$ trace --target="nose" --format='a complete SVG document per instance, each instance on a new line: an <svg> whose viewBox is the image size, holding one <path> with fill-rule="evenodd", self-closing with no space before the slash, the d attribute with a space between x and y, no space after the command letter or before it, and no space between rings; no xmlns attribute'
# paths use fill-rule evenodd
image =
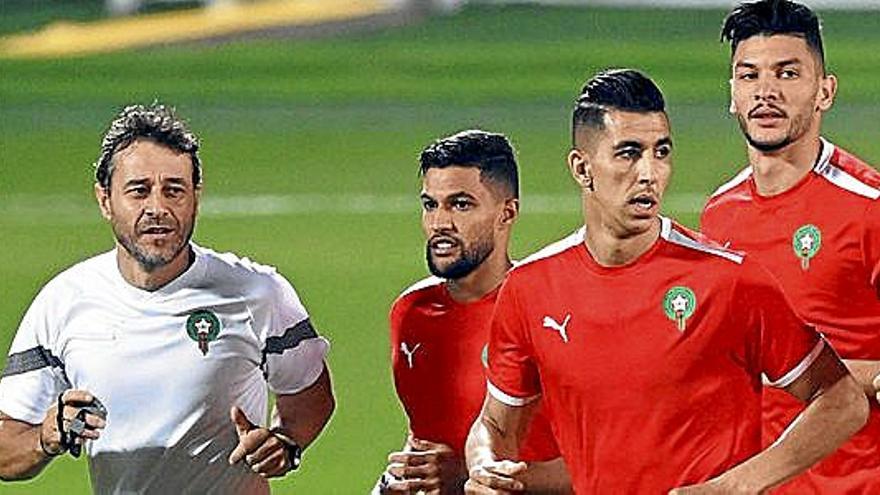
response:
<svg viewBox="0 0 880 495"><path fill-rule="evenodd" d="M757 101L768 100L777 100L779 97L778 87L773 77L759 77L757 83L754 99Z"/></svg>
<svg viewBox="0 0 880 495"><path fill-rule="evenodd" d="M657 177L657 168L661 165L661 161L652 156L648 156L638 161L637 166L637 171L639 184L648 185L652 185L656 183Z"/></svg>
<svg viewBox="0 0 880 495"><path fill-rule="evenodd" d="M450 209L443 207L439 207L425 214L428 215L428 225L433 233L454 230L454 222L452 213Z"/></svg>
<svg viewBox="0 0 880 495"><path fill-rule="evenodd" d="M167 206L165 202L165 198L160 189L161 188L154 188L146 198L144 204L144 213L146 216L161 217L168 213Z"/></svg>

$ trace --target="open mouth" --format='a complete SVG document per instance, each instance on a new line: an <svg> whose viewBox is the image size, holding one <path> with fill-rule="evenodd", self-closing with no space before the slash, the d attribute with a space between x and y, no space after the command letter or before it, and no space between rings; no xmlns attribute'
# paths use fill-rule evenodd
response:
<svg viewBox="0 0 880 495"><path fill-rule="evenodd" d="M656 198L651 195L647 194L641 194L634 197L627 202L630 204L636 206L637 209L645 211L651 211L657 206L658 202Z"/></svg>
<svg viewBox="0 0 880 495"><path fill-rule="evenodd" d="M140 229L140 235L157 236L163 236L168 235L174 232L173 228L167 226L155 225Z"/></svg>
<svg viewBox="0 0 880 495"><path fill-rule="evenodd" d="M442 256L450 253L460 245L459 241L451 237L445 236L436 236L429 239L428 245L433 254Z"/></svg>

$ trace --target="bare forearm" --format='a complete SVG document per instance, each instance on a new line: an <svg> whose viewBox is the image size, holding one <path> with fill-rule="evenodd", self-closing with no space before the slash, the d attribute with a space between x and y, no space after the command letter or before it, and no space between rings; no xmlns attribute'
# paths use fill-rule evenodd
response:
<svg viewBox="0 0 880 495"><path fill-rule="evenodd" d="M498 459L493 449L494 440L492 434L483 422L480 415L472 426L466 441L465 453L466 459L466 463L468 470L477 465L481 465Z"/></svg>
<svg viewBox="0 0 880 495"><path fill-rule="evenodd" d="M50 458L42 451L39 441L40 426L33 426L17 421L5 418L0 420L0 479L6 481L30 479L37 475L49 462Z"/></svg>
<svg viewBox="0 0 880 495"><path fill-rule="evenodd" d="M468 470L474 466L502 459L516 459L518 455L519 445L534 411L534 404L514 408L503 404L489 395L486 400L483 409L472 427L466 443L466 454Z"/></svg>
<svg viewBox="0 0 880 495"><path fill-rule="evenodd" d="M874 380L880 373L880 361L870 360L859 360L850 359L843 360L850 372L862 388L866 396L874 400L877 390L874 384Z"/></svg>
<svg viewBox="0 0 880 495"><path fill-rule="evenodd" d="M775 443L766 450L722 475L719 479L737 486L745 486L754 492L761 492L792 478L834 451L866 423L868 412L868 401L852 377L848 375L841 378L809 403L808 407L797 417Z"/></svg>
<svg viewBox="0 0 880 495"><path fill-rule="evenodd" d="M276 427L279 427L303 449L314 441L328 422L335 408L335 400L333 395L329 372L326 367L320 377L308 388L296 394L278 396L276 402Z"/></svg>

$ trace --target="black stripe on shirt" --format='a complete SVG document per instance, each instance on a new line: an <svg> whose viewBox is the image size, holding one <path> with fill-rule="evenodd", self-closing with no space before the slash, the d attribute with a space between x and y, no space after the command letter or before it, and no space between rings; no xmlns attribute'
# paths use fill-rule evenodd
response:
<svg viewBox="0 0 880 495"><path fill-rule="evenodd" d="M304 340L319 337L308 317L286 330L283 335L267 338L262 354L262 361L260 367L262 368L264 376L268 377L267 354L281 354L287 350L295 348Z"/></svg>
<svg viewBox="0 0 880 495"><path fill-rule="evenodd" d="M58 367L63 369L63 364L60 359L52 355L50 351L41 346L38 346L27 350L9 355L2 377L10 376L37 370L48 367Z"/></svg>

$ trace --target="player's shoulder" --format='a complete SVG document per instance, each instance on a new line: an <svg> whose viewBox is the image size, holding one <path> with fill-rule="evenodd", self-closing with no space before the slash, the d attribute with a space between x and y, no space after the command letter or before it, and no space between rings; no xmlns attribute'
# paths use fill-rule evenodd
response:
<svg viewBox="0 0 880 495"><path fill-rule="evenodd" d="M269 274L277 272L276 268L270 265L262 264L232 252L219 252L207 247L201 246L193 243L192 247L197 257L214 269L242 275L250 273L255 274Z"/></svg>
<svg viewBox="0 0 880 495"><path fill-rule="evenodd" d="M206 276L210 279L212 285L229 287L258 292L262 289L271 290L281 281L290 284L278 271L274 266L256 262L247 257L243 257L231 252L219 252L193 243L192 248L197 258L197 262L204 264Z"/></svg>
<svg viewBox="0 0 880 495"><path fill-rule="evenodd" d="M726 248L698 231L691 230L666 217L661 217L661 238L670 245L674 247L675 251L695 261L725 260L736 265L742 265L746 257L744 253Z"/></svg>
<svg viewBox="0 0 880 495"><path fill-rule="evenodd" d="M748 184L752 174L752 170L751 166L747 166L732 178L717 188L710 196L705 207L707 211L711 209L721 207L729 204L733 204L751 201L752 197L751 189Z"/></svg>
<svg viewBox="0 0 880 495"><path fill-rule="evenodd" d="M431 297L441 291L443 288L444 279L436 276L429 276L411 284L402 291L397 297L394 304L397 305L426 297Z"/></svg>
<svg viewBox="0 0 880 495"><path fill-rule="evenodd" d="M876 201L880 196L880 172L853 154L823 139L822 153L814 168L813 172L823 179L834 188L844 193Z"/></svg>
<svg viewBox="0 0 880 495"><path fill-rule="evenodd" d="M509 278L516 278L526 276L532 273L548 270L553 270L559 263L563 263L567 255L584 243L585 235L585 227L582 227L563 238L547 245L530 255L519 261L514 265L509 274Z"/></svg>
<svg viewBox="0 0 880 495"><path fill-rule="evenodd" d="M54 276L44 287L44 291L52 292L57 291L74 291L78 292L87 291L91 288L97 287L108 279L113 270L117 269L115 250L111 250L91 257L81 261L65 269Z"/></svg>

